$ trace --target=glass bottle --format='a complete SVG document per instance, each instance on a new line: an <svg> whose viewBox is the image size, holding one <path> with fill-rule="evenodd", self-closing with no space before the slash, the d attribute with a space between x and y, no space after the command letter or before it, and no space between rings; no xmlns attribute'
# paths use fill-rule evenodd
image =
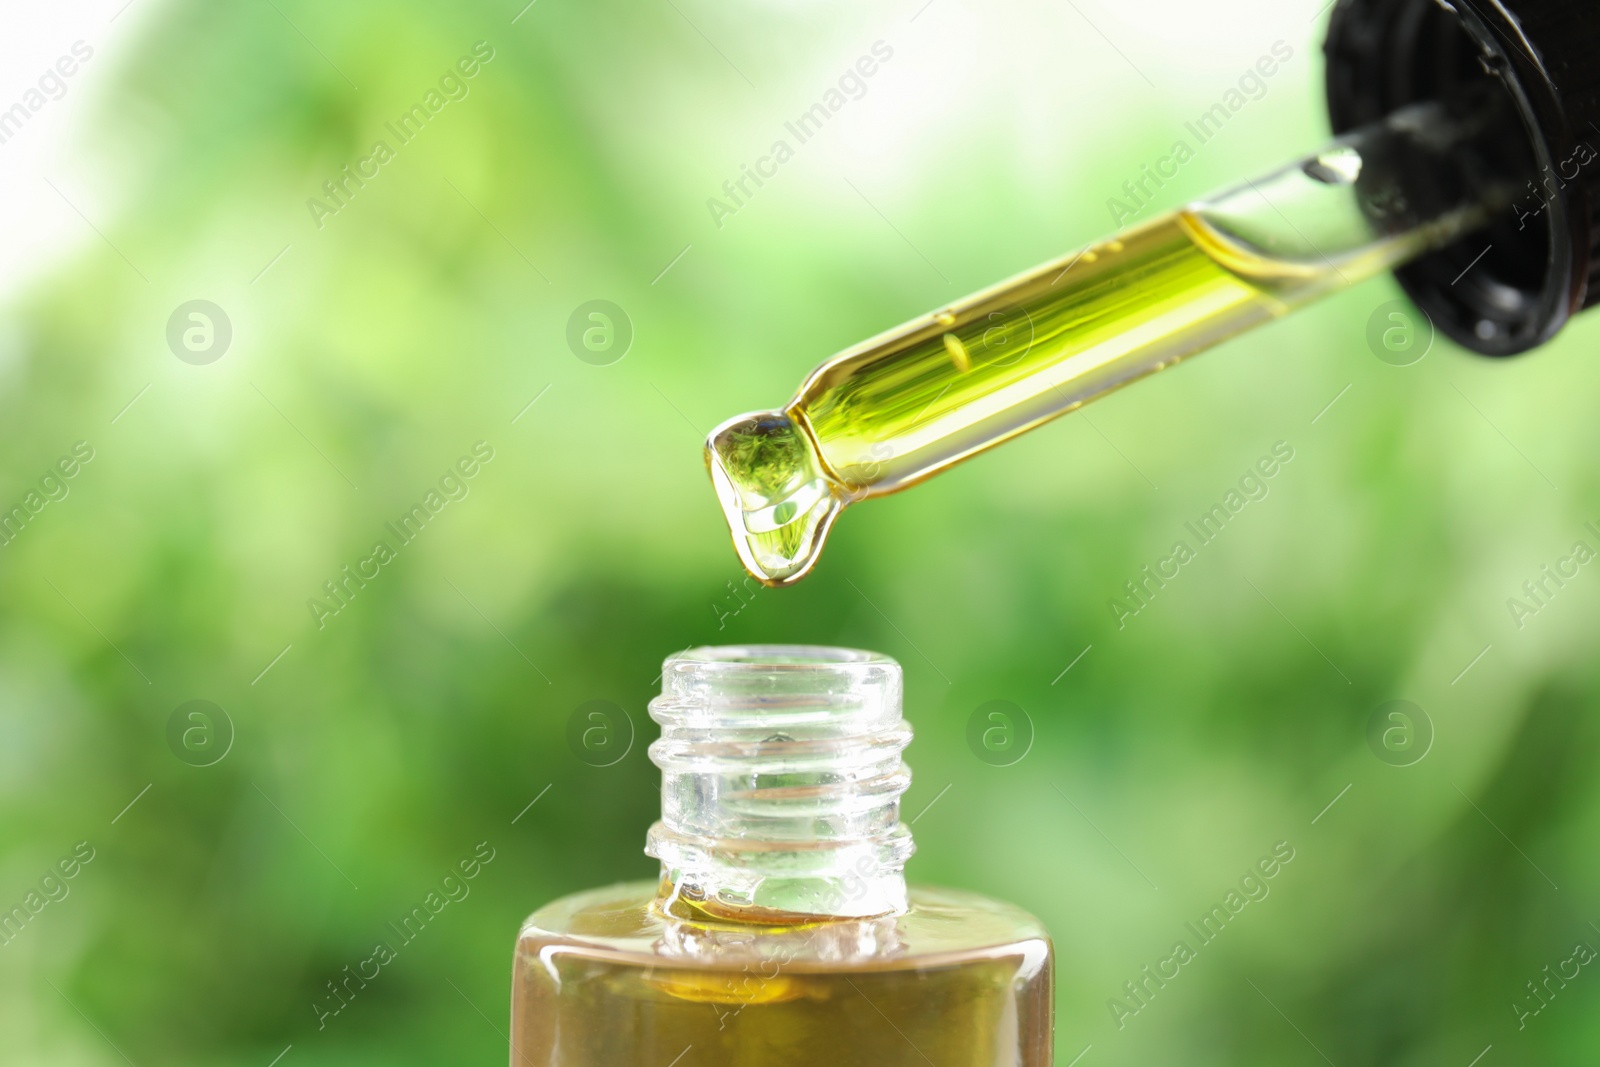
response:
<svg viewBox="0 0 1600 1067"><path fill-rule="evenodd" d="M898 806L911 778L900 756L912 735L901 715L902 668L890 658L855 650L791 646L699 648L669 657L651 713L663 731L649 752L662 773L662 817L649 831L646 852L661 861L660 881L627 883L568 896L533 913L521 930L513 966L512 1067L982 1067L1045 1067L1051 1063L1053 948L1039 922L1018 908L965 892L906 887L903 868L914 847Z"/></svg>

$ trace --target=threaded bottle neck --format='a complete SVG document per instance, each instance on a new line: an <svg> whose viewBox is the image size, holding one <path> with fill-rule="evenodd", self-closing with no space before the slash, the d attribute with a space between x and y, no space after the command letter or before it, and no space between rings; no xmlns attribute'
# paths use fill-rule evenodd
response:
<svg viewBox="0 0 1600 1067"><path fill-rule="evenodd" d="M649 706L663 733L649 753L662 772L662 817L650 830L646 852L662 861L662 903L672 914L776 922L819 916L862 917L902 912L907 905L903 867L914 848L909 831L899 820L899 802L911 779L901 755L912 735L901 715L902 669L893 659L862 651L803 646L698 648L671 656L664 665L662 693Z"/></svg>

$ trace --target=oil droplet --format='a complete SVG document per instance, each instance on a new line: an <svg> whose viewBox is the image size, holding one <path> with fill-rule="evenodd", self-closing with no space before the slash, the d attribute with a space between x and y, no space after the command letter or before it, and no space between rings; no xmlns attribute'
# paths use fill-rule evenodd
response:
<svg viewBox="0 0 1600 1067"><path fill-rule="evenodd" d="M942 326L948 327L954 325L957 321L955 315L948 311L938 313L935 317L935 321Z"/></svg>
<svg viewBox="0 0 1600 1067"><path fill-rule="evenodd" d="M1099 259L1098 255L1095 251L1091 250L1083 253L1081 257L1082 261L1086 263L1094 263Z"/></svg>
<svg viewBox="0 0 1600 1067"><path fill-rule="evenodd" d="M1113 240L1104 245L1107 251L1113 253L1119 253L1123 251L1125 247L1123 242L1119 240Z"/></svg>
<svg viewBox="0 0 1600 1067"><path fill-rule="evenodd" d="M752 1005L780 1003L796 999L804 994L803 979L779 975L768 978L764 973L746 972L711 971L704 973L689 970L650 972L646 980L661 991L677 999L698 1003Z"/></svg>
<svg viewBox="0 0 1600 1067"><path fill-rule="evenodd" d="M961 340L951 333L945 333L943 337L943 344L953 363L959 371L964 373L970 371L972 367L972 361L969 353Z"/></svg>
<svg viewBox="0 0 1600 1067"><path fill-rule="evenodd" d="M830 526L849 497L823 470L810 435L783 412L763 412L737 417L714 430L706 442L706 460L716 492L741 562L753 576L768 586L785 586L803 577L816 562Z"/></svg>

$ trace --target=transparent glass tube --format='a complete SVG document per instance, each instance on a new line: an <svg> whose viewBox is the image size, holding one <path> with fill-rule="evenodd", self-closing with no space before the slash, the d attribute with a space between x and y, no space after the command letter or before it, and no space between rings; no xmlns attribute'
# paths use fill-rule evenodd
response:
<svg viewBox="0 0 1600 1067"><path fill-rule="evenodd" d="M832 522L847 504L909 487L952 465L1246 330L1455 241L1485 224L1521 184L1520 165L1500 151L1511 116L1497 93L1455 104L1431 103L1409 108L1260 179L1141 225L912 321L842 353L815 370L784 410L740 416L713 430L705 447L709 469L742 562L755 577L772 586L795 582L813 567Z"/></svg>

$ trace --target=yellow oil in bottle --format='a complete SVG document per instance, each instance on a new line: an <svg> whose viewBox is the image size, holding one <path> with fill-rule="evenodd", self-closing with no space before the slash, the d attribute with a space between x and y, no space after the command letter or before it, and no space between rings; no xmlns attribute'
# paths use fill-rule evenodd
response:
<svg viewBox="0 0 1600 1067"><path fill-rule="evenodd" d="M1327 293L1390 268L1433 238L1417 231L1330 258L1307 246L1276 255L1229 237L1197 211L1170 214L912 322L839 355L815 371L784 410L740 417L715 430L707 444L707 461L741 558L752 574L771 586L797 581L814 564L833 518L848 503L905 488L977 453Z"/></svg>
<svg viewBox="0 0 1600 1067"><path fill-rule="evenodd" d="M652 906L655 885L635 882L559 903L530 919L519 941L513 981L511 1067L619 1067L623 1065L758 1067L1045 1067L1051 1063L1052 987L1048 940L1032 919L1008 906L948 890L913 890L913 909L903 916L786 927L707 926L673 920Z"/></svg>

